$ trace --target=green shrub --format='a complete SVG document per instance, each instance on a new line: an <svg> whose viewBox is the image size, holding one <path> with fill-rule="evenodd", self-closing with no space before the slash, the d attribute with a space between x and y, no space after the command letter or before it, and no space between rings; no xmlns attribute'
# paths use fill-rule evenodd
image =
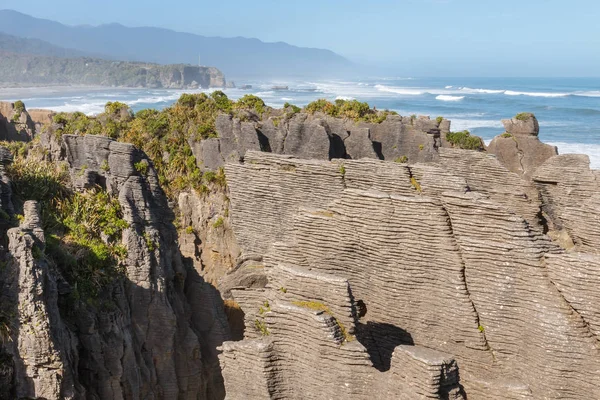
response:
<svg viewBox="0 0 600 400"><path fill-rule="evenodd" d="M515 117L515 119L522 121L526 121L533 117L533 114L531 113L524 112L517 114Z"/></svg>
<svg viewBox="0 0 600 400"><path fill-rule="evenodd" d="M394 160L394 162L399 163L407 163L408 161L408 157L404 155L400 157L399 157Z"/></svg>
<svg viewBox="0 0 600 400"><path fill-rule="evenodd" d="M476 136L471 136L469 131L465 130L465 131L454 132L450 132L446 134L446 139L455 147L463 149L472 150L481 150L484 148L483 141L480 137Z"/></svg>
<svg viewBox="0 0 600 400"><path fill-rule="evenodd" d="M397 115L396 112L386 110L384 111L376 111L375 109L371 109L367 103L354 100L347 100L337 99L334 104L324 99L319 99L310 103L305 107L305 111L310 113L321 112L333 117L341 117L351 119L357 122L361 121L375 123L380 123L386 120L388 115Z"/></svg>
<svg viewBox="0 0 600 400"><path fill-rule="evenodd" d="M216 221L213 223L213 227L216 228L222 227L224 225L224 221L223 217L218 217Z"/></svg>
<svg viewBox="0 0 600 400"><path fill-rule="evenodd" d="M139 173L143 176L147 176L149 166L146 160L141 160L141 161L134 163L134 167L138 173Z"/></svg>
<svg viewBox="0 0 600 400"><path fill-rule="evenodd" d="M255 95L247 94L238 100L234 105L234 109L247 109L256 111L261 117L266 110L266 106L263 100Z"/></svg>
<svg viewBox="0 0 600 400"><path fill-rule="evenodd" d="M63 168L49 162L16 157L8 169L14 195L13 200L17 208L22 207L25 200L36 200L40 203L41 220L46 236L46 257L57 266L64 277L72 286L77 288L77 297L85 299L95 298L104 287L124 275L118 263L126 256L126 249L120 244L122 231L129 226L123 219L119 202L102 190L91 190L81 193L75 193L70 190L68 172ZM44 255L34 253L35 258L40 258Z"/></svg>
<svg viewBox="0 0 600 400"><path fill-rule="evenodd" d="M503 138L511 138L514 136L511 134L506 132L500 135Z"/></svg>
<svg viewBox="0 0 600 400"><path fill-rule="evenodd" d="M158 249L158 246L153 240L147 232L144 232L142 236L143 236L144 240L149 251L152 252Z"/></svg>
<svg viewBox="0 0 600 400"><path fill-rule="evenodd" d="M130 108L127 104L120 102L107 102L105 106L105 114L114 117L123 118L130 118L134 116Z"/></svg>
<svg viewBox="0 0 600 400"><path fill-rule="evenodd" d="M210 94L212 95L210 96L215 102L216 107L221 111L225 112L229 112L232 110L233 106L233 101L229 100L225 93L221 91L216 91Z"/></svg>
<svg viewBox="0 0 600 400"><path fill-rule="evenodd" d="M305 107L305 111L310 113L321 112L331 116L337 116L338 112L338 108L336 106L325 99L319 99L310 103Z"/></svg>
<svg viewBox="0 0 600 400"><path fill-rule="evenodd" d="M14 113L12 118L12 122L18 122L23 112L25 112L25 106L24 104L20 99L13 104L14 108Z"/></svg>
<svg viewBox="0 0 600 400"><path fill-rule="evenodd" d="M436 119L437 124L438 126L442 123L444 118L442 116L438 116Z"/></svg>
<svg viewBox="0 0 600 400"><path fill-rule="evenodd" d="M299 113L302 109L299 107L290 103L286 102L283 107L286 111L290 111L294 114Z"/></svg>

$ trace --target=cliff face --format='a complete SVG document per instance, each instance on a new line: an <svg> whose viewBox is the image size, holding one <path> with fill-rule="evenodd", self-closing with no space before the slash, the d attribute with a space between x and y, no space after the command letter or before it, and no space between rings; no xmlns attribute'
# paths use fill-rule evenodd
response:
<svg viewBox="0 0 600 400"><path fill-rule="evenodd" d="M430 380L420 371L437 371L435 365L453 365L446 353L453 355L460 369L460 381L469 398L550 398L599 396L596 371L600 363L593 323L597 309L584 299L595 298L596 223L576 219L599 213L594 195L599 184L585 157L575 164L572 156L556 156L544 163L532 182L508 171L498 160L484 153L442 148L439 164L399 164L373 160L318 162L252 152L247 153L244 165L228 165L226 171L230 188L232 225L243 253L263 254L262 258L230 274L244 276L243 269L260 269L269 282L262 288L233 289L230 293L245 313L245 341L223 345L222 361L227 393L237 398L260 391L263 399L281 392L284 398L320 398L342 393L351 398L372 397L378 374L363 374L357 365L359 354L367 365L389 373L413 377L412 385L428 387ZM418 358L421 363L395 364L405 348L397 345L409 345L417 353L420 345L443 353ZM454 396L452 381L436 380L432 390L418 390L420 398L445 398L447 389ZM562 226L575 245L569 252L542 232ZM259 368L266 373L251 386L239 384L239 375ZM406 393L406 398L416 398L403 389L378 387L378 393ZM539 217L552 207L553 228ZM572 180L560 166L568 165L581 179ZM321 350L336 343L344 343L335 354ZM337 329L342 327L354 334L343 337ZM302 365L320 365L315 371ZM353 357L343 352L360 351ZM326 322L332 315L338 323ZM277 377L266 374L275 369ZM306 322L309 316L319 323Z"/></svg>
<svg viewBox="0 0 600 400"><path fill-rule="evenodd" d="M192 398L222 398L223 389L215 355L209 354L215 346L230 336L222 307L202 279L194 274L178 249L176 242L177 233L172 223L174 217L158 184L156 175L151 166L142 174L133 165L147 162L145 157L131 145L116 142L108 138L91 136L65 136L63 140L64 160L69 169L72 187L78 192L98 185L119 202L127 226L119 240L128 253L120 265L124 276L105 288L99 299L81 303L70 297L78 288L68 283L61 273L62 268L44 255L45 236L40 223L40 212L35 202L26 202L23 207L25 218L19 227L8 230L7 265L2 274L2 281L8 290L3 293L3 321L10 337L2 346L12 362L7 362L12 376L6 377L8 398L99 398L103 399L174 398L183 395ZM3 203L4 212L10 213L12 209ZM194 294L189 301L187 291Z"/></svg>
<svg viewBox="0 0 600 400"><path fill-rule="evenodd" d="M369 158L403 162L433 162L439 158L437 148L444 146L451 146L440 139L448 132L450 126L447 120L436 121L425 117L403 117L396 115L390 115L381 123L358 122L350 119L335 118L319 112L313 114L301 113L292 114L275 111L271 116L261 118L251 112L245 120L227 115L218 115L215 125L218 137L192 142L191 146L200 169L213 171L229 162L238 162L243 159L248 150L260 150L277 154L293 155L301 158L325 160L333 158L348 158L352 159Z"/></svg>
<svg viewBox="0 0 600 400"><path fill-rule="evenodd" d="M148 157L134 146L99 136L41 134L42 159L67 165L69 187L79 194L99 187L118 203L127 226L118 239L128 252L120 264L124 275L105 287L98 300L80 303L70 312L64 301L75 289L63 266L45 255L52 239L42 221L44 208L11 193L10 153L0 148L0 204L7 215L24 212L19 228L0 218L0 229L9 230L0 254L7 267L0 270L0 334L0 382L11 388L8 397L130 399L145 398L316 399L342 397L357 399L377 398L486 399L598 398L600 357L598 350L598 307L600 208L598 171L590 170L587 156L559 155L536 138L536 118L524 115L507 124L508 135L499 136L489 151L463 150L445 139L450 121L390 116L380 123L354 122L317 113L279 113L263 117L220 115L216 120L217 137L190 141L197 164L216 180L210 171L224 165L226 183L179 191L176 198L167 198L158 183L164 184ZM174 162L172 154L160 155Z"/></svg>
<svg viewBox="0 0 600 400"><path fill-rule="evenodd" d="M93 58L61 58L0 52L0 82L7 84L48 85L87 85L183 89L188 88L226 87L226 82L223 73L214 67L202 67L182 64L172 65L160 65L156 64L112 61Z"/></svg>

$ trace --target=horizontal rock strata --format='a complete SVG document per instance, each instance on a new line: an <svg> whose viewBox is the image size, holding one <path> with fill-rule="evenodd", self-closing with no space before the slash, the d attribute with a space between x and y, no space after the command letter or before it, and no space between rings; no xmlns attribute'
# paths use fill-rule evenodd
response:
<svg viewBox="0 0 600 400"><path fill-rule="evenodd" d="M451 383L446 395L443 382L427 377L426 370L435 371L437 367L401 362L404 369L394 365L402 349L417 354L421 346L455 356L465 393L474 398L569 398L588 395L598 396L596 371L600 362L593 325L596 312L591 295L584 300L591 286L575 284L577 276L593 285L596 264L593 256L566 255L559 242L544 234L553 216L555 226L565 226L580 251L593 252L594 222L569 227L577 199L593 208L596 177L584 161L557 175L562 156L550 158L534 176L534 182L509 171L497 159L480 152L440 148L440 164L404 164L375 160L338 160L319 162L247 151L245 164L226 165L231 197L232 228L240 241L241 252L263 255L264 270L269 282L263 289L232 289L231 294L246 314L246 337L271 342L276 353L278 341L302 331L299 347L305 350L276 371L293 371L288 379L266 377L272 394L281 389L284 398L295 398L299 386L307 399L318 396L294 380L319 382L318 377L306 375L301 365L310 365L306 353L319 346L305 341L312 324L302 306L321 316L321 328L332 326L326 336L340 347L361 345L365 367L410 378L412 390L395 388L392 397L410 393L413 398L445 398L462 395ZM359 385L345 388L353 399L363 396ZM347 356L337 355L334 364L343 369ZM582 176L577 184L568 175L570 170ZM229 385L226 377L226 390L238 393L236 387ZM294 347L285 347L284 354L294 354ZM260 221L266 235L254 229ZM335 382L348 379L336 374ZM318 373L330 374L326 366ZM225 348L222 360L229 357ZM358 372L346 371L346 377Z"/></svg>

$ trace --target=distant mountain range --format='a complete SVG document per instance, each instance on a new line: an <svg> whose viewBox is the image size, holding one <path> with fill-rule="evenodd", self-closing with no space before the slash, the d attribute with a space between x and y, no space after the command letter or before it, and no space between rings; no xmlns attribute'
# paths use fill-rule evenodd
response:
<svg viewBox="0 0 600 400"><path fill-rule="evenodd" d="M0 32L0 51L2 51L17 54L23 54L56 57L64 58L85 57L90 57L92 54L77 50L69 49L53 45L45 41L36 39L29 39L10 35Z"/></svg>
<svg viewBox="0 0 600 400"><path fill-rule="evenodd" d="M351 72L355 66L343 57L329 50L297 47L282 42L274 43L266 43L257 39L209 37L158 28L146 27L132 28L117 24L110 24L98 26L70 26L48 20L36 18L11 10L0 10L0 31L13 36L46 41L48 45L58 47L53 48L39 44L39 51L59 53L80 52L93 56L101 55L105 58L127 61L148 62L163 64L198 64L199 60L202 64L217 67L229 77L260 77L323 76L329 74L338 76ZM35 50L35 43L27 43L30 49Z"/></svg>

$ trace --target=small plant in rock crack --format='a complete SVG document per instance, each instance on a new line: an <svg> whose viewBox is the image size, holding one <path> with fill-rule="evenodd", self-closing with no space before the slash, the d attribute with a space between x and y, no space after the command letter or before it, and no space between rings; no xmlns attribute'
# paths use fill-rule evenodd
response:
<svg viewBox="0 0 600 400"><path fill-rule="evenodd" d="M218 217L216 221L213 223L213 227L215 228L219 228L219 227L223 226L224 222L224 221L223 217Z"/></svg>
<svg viewBox="0 0 600 400"><path fill-rule="evenodd" d="M263 336L267 336L271 334L270 333L264 321L257 318L254 323L255 327Z"/></svg>
<svg viewBox="0 0 600 400"><path fill-rule="evenodd" d="M423 192L422 191L422 188L420 184L416 179L417 178L411 177L410 182L414 189L419 193Z"/></svg>
<svg viewBox="0 0 600 400"><path fill-rule="evenodd" d="M271 311L271 309L268 301L265 301L261 307L259 309L259 314L262 315L266 313L267 312Z"/></svg>

